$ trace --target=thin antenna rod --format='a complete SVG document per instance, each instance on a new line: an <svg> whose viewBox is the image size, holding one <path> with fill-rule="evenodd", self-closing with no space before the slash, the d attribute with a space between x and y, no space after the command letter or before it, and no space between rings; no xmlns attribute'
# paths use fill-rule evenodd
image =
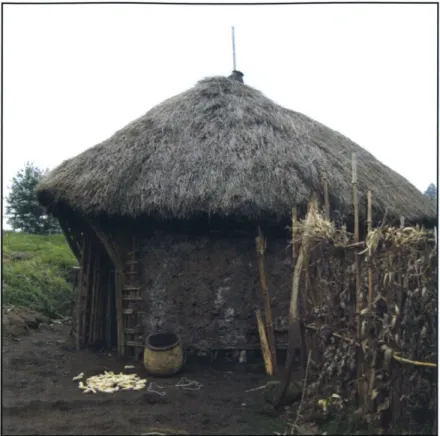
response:
<svg viewBox="0 0 440 436"><path fill-rule="evenodd" d="M232 27L232 39L233 57L233 69L235 72L236 68L236 58L235 41L235 29L233 25Z"/></svg>

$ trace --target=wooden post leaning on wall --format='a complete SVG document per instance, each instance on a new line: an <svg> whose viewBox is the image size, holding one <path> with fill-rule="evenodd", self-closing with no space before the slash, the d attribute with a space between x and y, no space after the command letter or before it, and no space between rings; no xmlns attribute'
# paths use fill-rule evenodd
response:
<svg viewBox="0 0 440 436"><path fill-rule="evenodd" d="M295 345L295 333L298 323L298 301L300 280L303 269L308 266L303 264L305 259L306 259L308 250L308 235L311 216L314 212L315 203L311 201L308 208L308 212L304 229L301 246L299 250L299 254L294 265L292 283L292 289L289 313L289 329L287 355L284 380L283 379L280 385L280 390L275 399L275 407L279 407L286 395L291 379L294 359Z"/></svg>
<svg viewBox="0 0 440 436"><path fill-rule="evenodd" d="M301 316L299 320L300 338L301 343L300 345L301 353L300 357L302 365L304 369L306 368L307 360L306 356L307 354L306 331L303 319ZM292 247L292 271L295 267L296 255L296 243L297 219L297 208L293 206L292 211L292 241L291 239ZM302 307L302 310L305 310L306 305L305 293L301 291L300 296L300 307ZM286 358L286 368L288 363ZM292 284L293 287L293 281Z"/></svg>
<svg viewBox="0 0 440 436"><path fill-rule="evenodd" d="M274 372L273 370L272 359L270 348L267 340L266 331L262 319L260 309L255 312L256 316L257 324L260 341L262 354L264 359L265 367L267 375L272 376Z"/></svg>
<svg viewBox="0 0 440 436"><path fill-rule="evenodd" d="M264 310L266 329L266 334L270 351L271 353L272 367L275 375L277 369L276 346L273 323L272 319L271 302L269 291L267 285L265 273L264 262L265 241L260 227L258 227L258 235L256 239L256 249L259 260L259 270L261 289L264 305Z"/></svg>

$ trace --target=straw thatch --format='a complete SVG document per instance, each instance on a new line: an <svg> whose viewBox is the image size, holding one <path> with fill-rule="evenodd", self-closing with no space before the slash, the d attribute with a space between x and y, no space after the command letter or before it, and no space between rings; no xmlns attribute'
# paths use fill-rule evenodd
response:
<svg viewBox="0 0 440 436"><path fill-rule="evenodd" d="M351 214L351 154L356 151L358 166L358 183L361 219L364 212L363 202L368 189L373 190L375 201L374 217L381 220L386 209L388 218L404 215L409 222L435 219L435 209L413 185L347 138L304 115L281 107L253 88L227 77L213 77L198 82L196 86L161 103L105 141L66 161L49 173L39 186L37 192L40 202L52 210L61 203L83 214L136 217L149 216L176 218L189 218L197 215L238 216L250 219L269 217L276 220L289 218L292 205L305 204L314 191L323 199L322 176L327 175L331 208L342 215Z"/></svg>

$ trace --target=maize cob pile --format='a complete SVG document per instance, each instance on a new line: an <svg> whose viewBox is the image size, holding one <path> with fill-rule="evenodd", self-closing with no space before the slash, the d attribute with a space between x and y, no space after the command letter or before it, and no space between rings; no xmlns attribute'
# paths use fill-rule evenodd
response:
<svg viewBox="0 0 440 436"><path fill-rule="evenodd" d="M71 380L79 382L78 387L85 393L89 393L91 392L95 394L98 392L109 393L113 393L122 390L140 390L146 388L147 379L141 379L135 374L124 374L122 373L116 374L112 371L105 371L103 374L92 376L86 379L85 384L82 380L84 377L84 372L76 376Z"/></svg>

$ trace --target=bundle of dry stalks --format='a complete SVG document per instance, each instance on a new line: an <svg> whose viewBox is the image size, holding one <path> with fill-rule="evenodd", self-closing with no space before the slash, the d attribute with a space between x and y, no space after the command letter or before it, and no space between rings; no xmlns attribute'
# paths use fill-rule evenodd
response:
<svg viewBox="0 0 440 436"><path fill-rule="evenodd" d="M345 226L338 228L335 223L326 219L324 213L314 206L308 213L306 218L297 221L296 224L295 236L292 242L300 244L301 243L306 226L307 226L309 248L312 249L317 246L324 244L332 245L336 247L344 247L353 242L353 235L347 232L347 230Z"/></svg>
<svg viewBox="0 0 440 436"><path fill-rule="evenodd" d="M368 235L365 242L367 248L360 254L365 254L367 251L370 256L376 253L387 254L391 251L397 251L407 249L418 252L421 243L423 245L430 242L435 243L434 231L430 231L418 226L414 227L399 228L386 226L373 229Z"/></svg>
<svg viewBox="0 0 440 436"><path fill-rule="evenodd" d="M407 426L413 434L429 431L435 420L436 406L435 388L437 328L437 255L434 232L418 227L395 228L386 226L371 230L364 243L354 243L352 234L325 219L322 214L312 209L307 219L296 223L294 244L299 244L306 227L309 237L307 259L300 285L303 294L300 317L306 329L306 348L312 352L310 367L311 373L305 401L316 411L318 400L336 393L346 400L346 404L362 406L363 416L383 428ZM358 356L354 350L362 348L362 403L358 405L354 388L359 379L356 369ZM359 294L357 298L355 258L360 258L359 269L360 281ZM356 315L357 303L360 307L359 320ZM358 322L361 329L357 335Z"/></svg>

